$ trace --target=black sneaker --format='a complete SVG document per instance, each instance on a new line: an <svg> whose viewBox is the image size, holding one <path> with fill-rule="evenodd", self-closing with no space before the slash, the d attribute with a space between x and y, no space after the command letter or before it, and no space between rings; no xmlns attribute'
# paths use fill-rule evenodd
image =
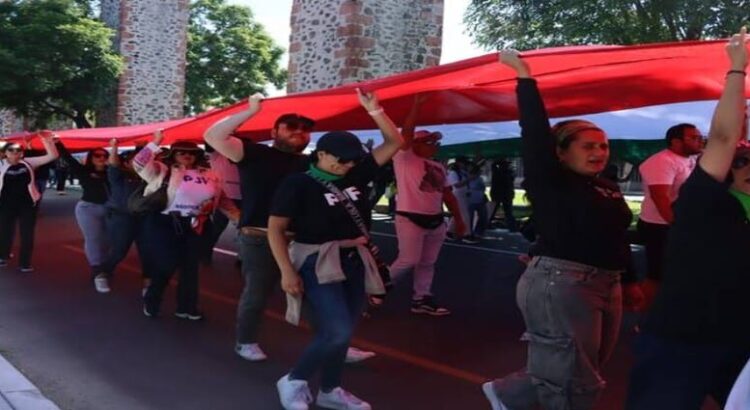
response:
<svg viewBox="0 0 750 410"><path fill-rule="evenodd" d="M477 237L473 236L468 236L461 239L461 242L468 244L476 244L480 243L480 241Z"/></svg>
<svg viewBox="0 0 750 410"><path fill-rule="evenodd" d="M23 266L19 268L20 272L25 273L29 273L34 272L34 268L30 266Z"/></svg>
<svg viewBox="0 0 750 410"><path fill-rule="evenodd" d="M0 267L7 267L8 265L8 261L5 259L0 259Z"/></svg>
<svg viewBox="0 0 750 410"><path fill-rule="evenodd" d="M199 321L204 319L204 317L202 313L197 311L195 312L190 313L182 312L175 312L175 317L186 320L195 321Z"/></svg>
<svg viewBox="0 0 750 410"><path fill-rule="evenodd" d="M411 306L411 312L417 314L426 314L432 316L446 316L452 313L447 309L438 305L434 300L433 296L426 296L420 299L413 299Z"/></svg>

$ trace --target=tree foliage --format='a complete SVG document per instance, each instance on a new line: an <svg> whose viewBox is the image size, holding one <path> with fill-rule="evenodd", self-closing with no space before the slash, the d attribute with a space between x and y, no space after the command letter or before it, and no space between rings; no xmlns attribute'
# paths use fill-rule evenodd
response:
<svg viewBox="0 0 750 410"><path fill-rule="evenodd" d="M191 4L187 59L186 90L186 114L201 112L208 108L236 102L256 92L263 92L266 84L271 83L278 87L282 87L286 80L286 71L280 68L279 62L284 50L273 41L260 24L254 20L251 10L246 7L226 4L226 0L197 0Z"/></svg>
<svg viewBox="0 0 750 410"><path fill-rule="evenodd" d="M44 127L53 118L62 116L74 120L79 128L91 126L87 117L102 97L104 86L117 78L122 68L122 60L112 49L113 31L100 22L86 17L90 12L77 0L13 0L0 3L0 97L0 107L11 109L30 120L35 127Z"/></svg>
<svg viewBox="0 0 750 410"><path fill-rule="evenodd" d="M666 41L693 40L726 37L735 32L750 19L750 0L506 0L472 0L464 17L468 30L477 44L489 49L511 47L521 49L566 45L607 44L619 44L624 45Z"/></svg>

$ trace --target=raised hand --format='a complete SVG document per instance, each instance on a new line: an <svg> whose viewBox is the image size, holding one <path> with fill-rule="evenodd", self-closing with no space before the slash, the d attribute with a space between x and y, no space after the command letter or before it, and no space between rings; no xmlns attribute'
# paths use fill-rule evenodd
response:
<svg viewBox="0 0 750 410"><path fill-rule="evenodd" d="M262 93L256 93L249 97L248 98L248 111L254 114L261 110L261 103L265 97Z"/></svg>
<svg viewBox="0 0 750 410"><path fill-rule="evenodd" d="M743 71L748 64L747 37L747 29L743 26L740 31L740 32L732 36L726 47L727 53L730 59L732 69Z"/></svg>
<svg viewBox="0 0 750 410"><path fill-rule="evenodd" d="M517 50L509 49L504 49L499 54L499 62L515 70L519 77L530 77L530 69L528 65L522 58L520 54Z"/></svg>
<svg viewBox="0 0 750 410"><path fill-rule="evenodd" d="M152 141L155 145L160 146L162 142L163 138L163 129L158 129L154 132L153 136L153 140Z"/></svg>
<svg viewBox="0 0 750 410"><path fill-rule="evenodd" d="M356 90L359 101L362 106L369 112L376 111L381 108L378 100L376 95L372 92L368 92L364 91L358 88Z"/></svg>
<svg viewBox="0 0 750 410"><path fill-rule="evenodd" d="M109 143L110 147L114 149L116 149L118 146L118 140L114 138L112 138Z"/></svg>

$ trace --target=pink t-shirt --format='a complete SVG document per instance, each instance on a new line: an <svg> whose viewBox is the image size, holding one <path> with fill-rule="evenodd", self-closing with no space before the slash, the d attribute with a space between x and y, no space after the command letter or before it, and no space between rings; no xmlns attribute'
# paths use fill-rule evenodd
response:
<svg viewBox="0 0 750 410"><path fill-rule="evenodd" d="M687 179L694 169L696 164L696 157L684 157L674 153L668 149L664 149L648 158L640 165L639 169L643 183L643 188L645 195L642 205L640 217L643 221L655 224L667 224L659 212L651 196L648 185L670 185L669 195L670 203L672 203L677 199L680 187Z"/></svg>
<svg viewBox="0 0 750 410"><path fill-rule="evenodd" d="M423 158L416 155L412 149L399 151L393 158L397 189L397 211L408 212L429 215L441 214L443 210L443 189L451 185L447 182L445 167L441 163Z"/></svg>

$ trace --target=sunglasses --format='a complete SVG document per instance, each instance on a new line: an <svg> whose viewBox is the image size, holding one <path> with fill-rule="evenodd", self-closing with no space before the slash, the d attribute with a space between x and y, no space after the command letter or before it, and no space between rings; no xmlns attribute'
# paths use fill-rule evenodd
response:
<svg viewBox="0 0 750 410"><path fill-rule="evenodd" d="M195 151L181 150L177 150L173 153L176 155L187 155L196 156L199 154Z"/></svg>
<svg viewBox="0 0 750 410"><path fill-rule="evenodd" d="M292 120L292 121L281 123L285 125L286 129L293 132L294 131L300 130L304 132L308 132L312 131L313 125L312 121L306 120Z"/></svg>
<svg viewBox="0 0 750 410"><path fill-rule="evenodd" d="M92 158L99 159L104 158L108 158L109 154L105 153L96 153L92 155Z"/></svg>
<svg viewBox="0 0 750 410"><path fill-rule="evenodd" d="M18 153L23 151L22 149L18 148L6 148L5 152L6 151L8 153Z"/></svg>
<svg viewBox="0 0 750 410"><path fill-rule="evenodd" d="M352 159L342 158L329 153L327 154L331 156L340 164L345 165L353 163L355 164L359 162L362 158L358 158Z"/></svg>
<svg viewBox="0 0 750 410"><path fill-rule="evenodd" d="M747 167L750 163L750 157L745 156L741 156L734 159L731 165L732 169L738 170Z"/></svg>

